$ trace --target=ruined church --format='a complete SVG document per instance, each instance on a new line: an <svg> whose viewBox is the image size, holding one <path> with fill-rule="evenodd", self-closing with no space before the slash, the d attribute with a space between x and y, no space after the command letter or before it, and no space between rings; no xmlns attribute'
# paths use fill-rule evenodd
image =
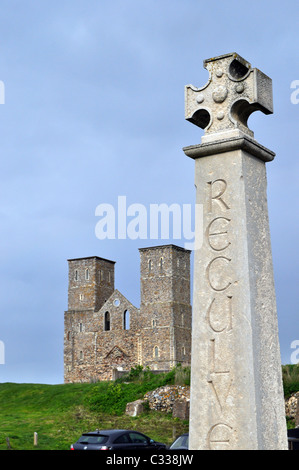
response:
<svg viewBox="0 0 299 470"><path fill-rule="evenodd" d="M179 363L186 367L191 363L191 319L190 288L190 251L175 245L164 245L140 249L140 289L141 299L140 308L136 307L120 292L115 287L115 262L96 256L69 260L68 308L64 316L64 383L112 380L139 364L152 370L167 371Z"/></svg>

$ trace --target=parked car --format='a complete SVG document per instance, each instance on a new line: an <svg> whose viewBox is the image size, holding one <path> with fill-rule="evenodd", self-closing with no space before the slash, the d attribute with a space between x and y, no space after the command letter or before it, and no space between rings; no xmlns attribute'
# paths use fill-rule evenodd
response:
<svg viewBox="0 0 299 470"><path fill-rule="evenodd" d="M132 430L123 430L116 429L112 430L99 430L82 434L76 443L71 445L70 450L120 450L124 449L135 450L158 450L165 449L167 445L155 441L149 437L139 432Z"/></svg>
<svg viewBox="0 0 299 470"><path fill-rule="evenodd" d="M296 429L288 429L287 433L288 435L288 444L289 450L299 450L299 428L294 428Z"/></svg>
<svg viewBox="0 0 299 470"><path fill-rule="evenodd" d="M171 450L188 450L189 433L185 433L181 435L171 444L172 445L168 448Z"/></svg>

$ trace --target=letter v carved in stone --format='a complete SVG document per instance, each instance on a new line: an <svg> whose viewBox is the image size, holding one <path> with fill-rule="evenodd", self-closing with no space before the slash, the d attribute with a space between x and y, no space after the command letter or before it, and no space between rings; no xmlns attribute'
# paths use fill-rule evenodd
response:
<svg viewBox="0 0 299 470"><path fill-rule="evenodd" d="M208 381L212 389L222 412L228 398L232 382L232 379L228 370L227 372L223 372L211 373L211 377Z"/></svg>

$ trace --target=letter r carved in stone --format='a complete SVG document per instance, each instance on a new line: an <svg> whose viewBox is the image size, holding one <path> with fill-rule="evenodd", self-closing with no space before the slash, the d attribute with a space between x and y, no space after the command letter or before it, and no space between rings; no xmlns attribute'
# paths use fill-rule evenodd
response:
<svg viewBox="0 0 299 470"><path fill-rule="evenodd" d="M223 179L218 179L213 181L209 181L208 183L210 187L209 204L209 212L213 212L213 202L217 203L219 209L223 210L227 210L230 209L230 208L227 203L222 197L224 194L227 188L227 182Z"/></svg>

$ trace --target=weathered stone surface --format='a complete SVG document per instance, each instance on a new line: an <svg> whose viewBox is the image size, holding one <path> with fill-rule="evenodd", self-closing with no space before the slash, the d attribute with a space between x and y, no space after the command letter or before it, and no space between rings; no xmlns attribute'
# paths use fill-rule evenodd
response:
<svg viewBox="0 0 299 470"><path fill-rule="evenodd" d="M185 86L185 115L186 119L205 130L206 135L225 132L228 137L228 131L232 131L238 129L249 136L253 137L253 132L247 128L247 121L250 115L255 111L259 110L267 114L273 113L272 90L272 80L258 69L251 67L251 64L235 53L231 53L209 59L204 61L204 67L209 71L209 79L206 85L201 88L197 88L192 85Z"/></svg>
<svg viewBox="0 0 299 470"><path fill-rule="evenodd" d="M195 159L196 203L203 206L203 241L201 249L195 250L192 335L190 426L189 449L262 449L266 450L287 449L287 437L282 383L280 354L267 205L265 161L273 160L274 154L253 140L246 128L246 116L253 110L260 109L265 112L271 112L271 101L267 83L265 96L262 84L247 81L255 78L249 68L243 77L232 80L229 60L236 60L228 55L220 57L219 64L226 64L217 75L217 57L211 61L211 78L207 88L213 90L209 96L213 123L208 125L201 145L189 147L185 149L187 155ZM220 120L216 118L222 104L226 106L225 113L231 114ZM227 93L219 89L219 77L225 81ZM242 105L236 106L236 93L242 95ZM244 96L234 87L244 85ZM206 97L206 88L202 93L200 107Z"/></svg>
<svg viewBox="0 0 299 470"><path fill-rule="evenodd" d="M266 175L264 162L240 150L196 159L196 170L197 203L204 205L204 240L202 248L195 253L193 314L193 353L191 366L193 389L190 416L196 430L190 440L192 448L233 448L237 449L282 448L284 441L285 426L282 412L282 388L275 299L267 209L266 186ZM269 434L268 429L275 429L275 437ZM211 407L211 396L215 401Z"/></svg>
<svg viewBox="0 0 299 470"><path fill-rule="evenodd" d="M140 317L140 324L142 328L142 335L141 352L143 359L142 364L156 370L170 370L180 362L184 367L191 364L191 321L190 274L190 251L171 245L163 245L155 247L139 249L140 255L140 286L141 294Z"/></svg>
<svg viewBox="0 0 299 470"><path fill-rule="evenodd" d="M138 416L144 412L144 409L143 400L140 399L133 402L127 404L126 407L125 414L133 417Z"/></svg>
<svg viewBox="0 0 299 470"><path fill-rule="evenodd" d="M187 420L189 419L190 403L189 399L187 402L185 399L176 399L173 405L173 417L176 417L180 419Z"/></svg>

